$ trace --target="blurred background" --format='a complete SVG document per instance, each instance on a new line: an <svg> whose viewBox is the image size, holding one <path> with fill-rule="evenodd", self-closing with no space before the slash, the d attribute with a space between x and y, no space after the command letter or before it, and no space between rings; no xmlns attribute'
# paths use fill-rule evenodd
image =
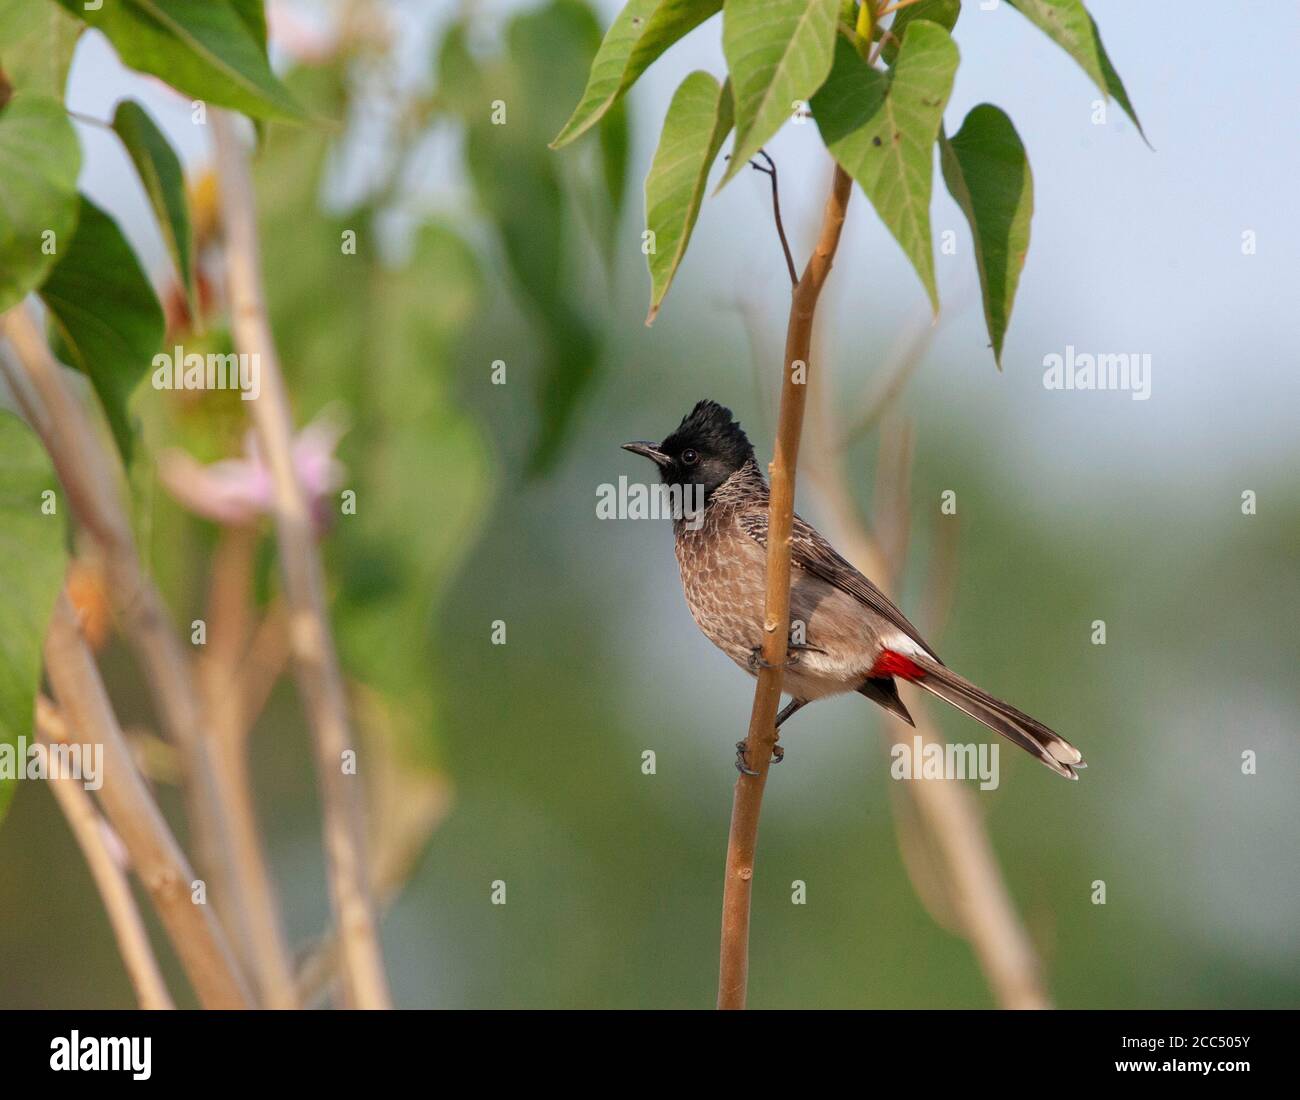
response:
<svg viewBox="0 0 1300 1100"><path fill-rule="evenodd" d="M641 186L672 90L691 69L722 70L717 17L656 62L603 131L558 154L545 148L576 102L615 3L373 3L271 3L272 58L300 99L331 126L269 126L256 166L273 321L299 421L341 425L337 454L359 506L325 537L334 622L365 735L388 738L397 767L372 816L419 818L396 856L383 939L396 1002L403 1007L707 1007L713 1003L734 743L746 730L753 684L696 632L681 597L668 522L596 519L597 486L647 474L620 442L662 436L703 396L728 404L768 456L789 288L762 175L748 173L705 201L692 246L655 326L647 329ZM1300 463L1295 188L1300 172L1300 14L1292 5L1089 4L1154 149L1113 106L1097 121L1094 88L1066 56L1013 10L968 3L954 33L962 54L947 127L986 99L1010 113L1028 150L1037 188L1032 240L999 374L988 349L965 219L936 180L934 233L955 232L955 254L936 254L944 313L932 334L919 281L858 191L822 309L823 404L850 426L893 371L891 349L924 333L923 351L884 423L861 433L842 456L857 503L873 508L880 433L911 433L910 552L900 602L920 616L944 546L951 597L936 644L953 667L1062 731L1092 765L1074 785L1008 748L998 789L974 796L1060 1007L1294 1007L1300 1003L1300 741ZM919 901L901 849L879 712L855 695L803 711L784 734L787 759L768 784L754 891L749 1003L756 1007L983 1007L994 1003L969 947ZM127 1007L134 1001L87 868L45 786L21 783L0 834L0 1007ZM251 742L258 800L292 943L308 945L328 923L310 750L294 691L280 684ZM84 34L72 70L69 107L101 120L126 93L141 99L184 154L199 232L213 201L207 138L184 99L122 68L101 36ZM182 625L201 614L217 529L171 501L146 460L133 474L153 565ZM180 447L205 462L240 452L243 423L237 400L158 393L144 385L134 401L154 457ZM82 122L83 186L155 264L161 298L175 297L144 196L112 134ZM795 257L806 258L830 175L812 123L788 126L771 145ZM1152 396L1045 389L1044 356L1077 352L1150 354ZM147 746L152 718L126 647L110 636L100 656L121 715ZM935 715L952 740L981 741L984 730L948 709ZM815 479L801 479L798 509L816 523L827 518ZM179 796L158 767L161 798L180 830ZM489 124L494 99L507 102L507 126ZM357 256L338 248L345 229L358 233ZM943 491L956 492L957 516L940 514Z"/></svg>

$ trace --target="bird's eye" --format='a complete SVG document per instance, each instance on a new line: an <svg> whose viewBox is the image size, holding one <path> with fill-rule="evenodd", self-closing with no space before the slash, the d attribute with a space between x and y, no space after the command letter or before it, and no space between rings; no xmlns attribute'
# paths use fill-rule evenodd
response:
<svg viewBox="0 0 1300 1100"><path fill-rule="evenodd" d="M693 466L697 464L699 460L699 455L696 450L688 448L682 452L681 457L682 463L687 466Z"/></svg>

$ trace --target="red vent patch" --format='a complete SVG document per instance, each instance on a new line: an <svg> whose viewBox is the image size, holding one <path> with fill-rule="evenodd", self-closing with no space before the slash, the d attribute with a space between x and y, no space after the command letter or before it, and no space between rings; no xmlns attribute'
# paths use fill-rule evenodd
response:
<svg viewBox="0 0 1300 1100"><path fill-rule="evenodd" d="M867 675L872 678L880 678L894 676L910 681L920 680L925 674L925 670L907 657L894 651L886 649L882 651Z"/></svg>

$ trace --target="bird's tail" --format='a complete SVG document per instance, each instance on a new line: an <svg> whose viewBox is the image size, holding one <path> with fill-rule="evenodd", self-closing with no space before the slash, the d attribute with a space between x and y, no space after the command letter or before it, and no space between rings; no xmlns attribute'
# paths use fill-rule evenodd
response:
<svg viewBox="0 0 1300 1100"><path fill-rule="evenodd" d="M934 659L922 654L904 655L885 649L872 670L872 675L891 675L915 684L949 703L1030 753L1059 774L1071 779L1078 779L1076 768L1087 767L1081 753L1066 740L1041 723L1008 704L992 696Z"/></svg>

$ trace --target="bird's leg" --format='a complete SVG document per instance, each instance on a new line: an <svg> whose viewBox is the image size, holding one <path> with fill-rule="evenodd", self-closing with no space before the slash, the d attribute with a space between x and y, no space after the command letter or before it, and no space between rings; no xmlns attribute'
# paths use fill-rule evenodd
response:
<svg viewBox="0 0 1300 1100"><path fill-rule="evenodd" d="M807 700L793 698L778 714L775 721L775 728L778 732L783 723L806 704ZM748 767L747 754L747 743L744 739L736 743L736 766L738 770L747 775L755 775L758 773ZM778 764L784 760L784 748L778 743L773 745L772 756L772 764Z"/></svg>
<svg viewBox="0 0 1300 1100"><path fill-rule="evenodd" d="M775 720L775 727L778 737L780 728L783 723L806 704L807 700L792 698L790 702L779 712ZM784 758L784 748L777 742L773 747L772 763L776 764L782 762Z"/></svg>
<svg viewBox="0 0 1300 1100"><path fill-rule="evenodd" d="M778 730L784 722L806 704L808 700L793 698L778 714L775 721L775 726Z"/></svg>

